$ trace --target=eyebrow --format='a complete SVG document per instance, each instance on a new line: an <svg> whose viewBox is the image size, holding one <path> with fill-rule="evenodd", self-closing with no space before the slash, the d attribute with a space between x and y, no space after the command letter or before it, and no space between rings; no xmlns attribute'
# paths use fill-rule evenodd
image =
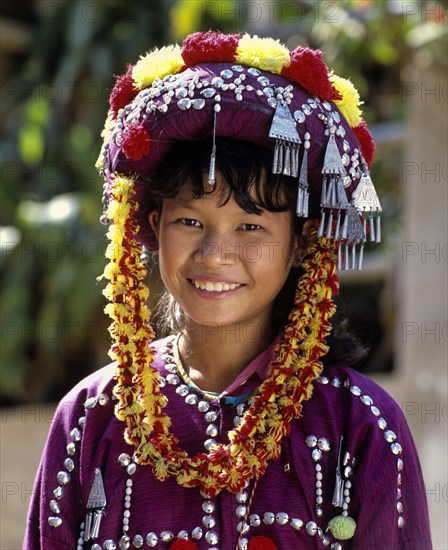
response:
<svg viewBox="0 0 448 550"><path fill-rule="evenodd" d="M177 200L175 199L166 209L168 212L176 209L177 208L181 208L186 209L191 211L195 211L197 210L191 202L191 201L186 202Z"/></svg>
<svg viewBox="0 0 448 550"><path fill-rule="evenodd" d="M170 212L174 211L179 208L182 209L187 210L193 213L197 213L199 209L196 205L196 199L191 199L183 200L177 197L173 197L171 200L169 205L165 207L165 212ZM270 215L276 212L272 212L266 209L260 208L260 212L248 212L239 206L241 212L237 213L242 216L255 216L259 219L264 213L269 219Z"/></svg>

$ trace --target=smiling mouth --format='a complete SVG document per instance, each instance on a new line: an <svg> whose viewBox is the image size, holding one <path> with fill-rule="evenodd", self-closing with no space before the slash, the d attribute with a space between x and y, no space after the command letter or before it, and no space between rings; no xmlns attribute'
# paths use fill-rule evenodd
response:
<svg viewBox="0 0 448 550"><path fill-rule="evenodd" d="M234 290L243 285L239 284L221 282L199 281L191 279L191 283L195 286L195 288L209 292L220 292Z"/></svg>

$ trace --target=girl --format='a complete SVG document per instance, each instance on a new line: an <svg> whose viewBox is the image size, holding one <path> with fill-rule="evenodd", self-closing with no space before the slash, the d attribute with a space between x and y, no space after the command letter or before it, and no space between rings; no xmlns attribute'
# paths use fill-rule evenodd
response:
<svg viewBox="0 0 448 550"><path fill-rule="evenodd" d="M380 205L368 171L374 144L359 111L359 96L350 82L329 73L319 52L300 47L291 52L274 39L210 33L189 35L182 45L151 51L119 78L112 92L100 167L105 179L103 222L110 222L106 294L114 363L86 378L61 402L53 422L39 470L26 533L25 548L123 549L148 547L173 550L374 549L431 549L423 482L414 444L399 406L373 382L346 366L363 353L348 336L332 330L333 298L339 287L335 269L361 267L366 232L378 242ZM156 255L168 296L159 308L169 335L155 342L150 324L142 247Z"/></svg>

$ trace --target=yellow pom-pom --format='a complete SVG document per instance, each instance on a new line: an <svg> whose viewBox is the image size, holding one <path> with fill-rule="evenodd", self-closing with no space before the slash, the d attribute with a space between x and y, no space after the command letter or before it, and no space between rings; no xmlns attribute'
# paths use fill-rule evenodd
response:
<svg viewBox="0 0 448 550"><path fill-rule="evenodd" d="M347 540L353 537L355 532L356 526L356 522L352 518L348 516L344 516L340 515L333 518L328 524L327 531L330 530L333 535L336 539L343 540Z"/></svg>
<svg viewBox="0 0 448 550"><path fill-rule="evenodd" d="M126 202L129 198L133 189L134 182L132 178L127 176L119 175L115 175L112 182L112 187L114 194L119 202Z"/></svg>
<svg viewBox="0 0 448 550"><path fill-rule="evenodd" d="M335 100L334 102L344 116L351 127L355 127L359 125L362 119L362 112L359 107L363 102L360 101L359 93L351 81L333 74L330 78L334 86L343 98L340 100Z"/></svg>
<svg viewBox="0 0 448 550"><path fill-rule="evenodd" d="M288 49L277 40L270 38L261 38L255 35L253 36L246 34L240 38L236 53L236 62L260 69L269 71L273 73L280 74L283 68L290 64L290 53Z"/></svg>
<svg viewBox="0 0 448 550"><path fill-rule="evenodd" d="M107 235L110 241L106 250L106 257L110 259L114 259L119 260L122 252L122 246L125 233L125 227L116 225L110 225ZM117 210L115 210L114 213L115 214Z"/></svg>
<svg viewBox="0 0 448 550"><path fill-rule="evenodd" d="M179 45L171 45L154 50L143 56L140 59L133 68L132 75L136 88L140 90L151 85L156 78L161 79L170 74L177 74L185 64L181 55L181 49Z"/></svg>

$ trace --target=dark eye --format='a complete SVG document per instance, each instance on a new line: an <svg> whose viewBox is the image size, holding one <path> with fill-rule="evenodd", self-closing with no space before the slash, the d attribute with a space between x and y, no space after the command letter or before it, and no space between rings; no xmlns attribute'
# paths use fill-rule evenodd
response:
<svg viewBox="0 0 448 550"><path fill-rule="evenodd" d="M181 218L177 220L177 222L185 225L191 227L201 227L201 225L199 221L194 219L186 218Z"/></svg>
<svg viewBox="0 0 448 550"><path fill-rule="evenodd" d="M261 229L261 226L257 224L247 223L243 223L245 224L242 224L241 228L246 231L255 231Z"/></svg>

